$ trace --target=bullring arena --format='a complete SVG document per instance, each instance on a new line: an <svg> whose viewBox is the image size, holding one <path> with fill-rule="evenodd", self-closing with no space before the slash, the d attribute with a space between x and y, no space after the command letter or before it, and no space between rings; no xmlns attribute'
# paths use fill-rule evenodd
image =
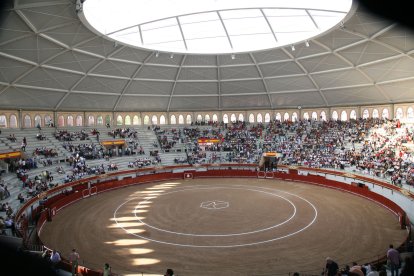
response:
<svg viewBox="0 0 414 276"><path fill-rule="evenodd" d="M255 171L241 171L245 178L203 178L192 178L197 172L187 173L192 179L185 178L181 172L171 180L152 183L134 184L134 179L128 179L127 187L118 190L120 183L96 184L96 193L92 186L92 195L80 198L81 191L71 195L82 200L62 209L42 227L40 238L47 247L57 249L61 252L70 252L72 247L76 247L87 267L99 269L101 262L109 262L115 272L121 275L157 275L167 267L173 267L179 275L287 275L296 271L310 275L316 275L323 271L325 257L332 256L341 264L375 262L382 258L389 243L401 244L407 239L407 231L401 227L398 215L390 202L374 202L371 194L358 193L359 187L343 187L337 183L312 183L282 180L291 177L284 173L276 173L279 179L257 178ZM225 171L223 175L238 175L237 166L235 170ZM72 200L63 198L63 206ZM175 179L178 175L185 179Z"/></svg>
<svg viewBox="0 0 414 276"><path fill-rule="evenodd" d="M368 200L330 189L282 181L234 179L204 179L189 181L175 181L135 186L103 194L80 202L64 210L43 228L41 237L46 246L68 253L74 246L87 263L98 264L103 261L110 263L115 271L125 275L131 275L140 272L155 274L171 266L182 275L271 275L275 274L286 275L290 272L301 271L317 274L322 271L325 257L332 256L341 263L372 261L383 254L389 243L401 244L408 234L400 228L397 217L388 210Z"/></svg>

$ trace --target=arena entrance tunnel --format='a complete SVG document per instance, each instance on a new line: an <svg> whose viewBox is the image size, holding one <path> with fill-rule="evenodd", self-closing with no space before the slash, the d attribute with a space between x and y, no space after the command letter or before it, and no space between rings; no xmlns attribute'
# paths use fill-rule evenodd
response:
<svg viewBox="0 0 414 276"><path fill-rule="evenodd" d="M232 181L232 186L217 185L214 189L230 189L239 193L241 197L245 197L243 189L247 189L256 194L274 193L278 200L277 207L281 210L287 209L285 218L273 218L278 224L282 224L289 219L299 203L294 201L294 195L286 197L287 190L283 190L283 185L290 187L298 187L297 191L306 189L317 195L325 189L328 193L343 194L367 203L374 204L378 210L382 210L393 215L396 226L393 230L402 229L397 242L393 243L402 248L409 237L411 228L410 220L413 216L413 203L414 195L397 187L371 178L349 173L328 170L291 166L279 166L278 171L270 172L257 171L256 166L228 164L216 166L180 166L122 171L100 176L96 176L57 187L27 202L19 211L17 215L20 225L26 226L37 221L37 229L41 236L48 222L59 221L59 213L66 211L66 207L76 202L80 204L91 202L100 198L112 197L114 190L118 193L124 192L119 188L134 189L138 187L151 187L156 184L168 186L164 183L180 182L185 183L184 192L189 194L189 197L197 198L197 190L186 184L195 181L207 181L202 183L204 190L198 194L203 194L208 183L215 183L226 180ZM193 245L210 250L221 250L229 246L238 245L238 241L235 237L222 246L213 243L211 236L220 236L221 232L215 234L200 232L195 235L206 236L205 240L201 240ZM84 266L80 266L79 270L82 275L101 275L99 264L88 265L87 259L82 252L85 261ZM225 208L226 202L200 200L206 209L211 208ZM325 219L321 216L317 218L313 218L311 204L303 211L299 210L297 212L309 213L309 220L303 223L303 229L313 220L320 222ZM157 241L156 235L160 235L152 231L149 237L137 231L138 240L144 243ZM372 255L372 259L367 259L363 262L385 262L385 247L384 253ZM250 245L245 253L262 245L262 240L247 240ZM181 237L174 242L180 251L186 251L186 247L180 247L189 240ZM138 204L133 202L135 213L139 219L140 208L149 203L141 200ZM276 270L269 271L266 275L288 275L287 271L294 272L295 268L289 268L281 274ZM145 275L157 275L152 271L147 271L145 265L140 264L137 269ZM162 215L151 220L148 227L161 229L161 225L150 224L162 220ZM162 229L168 235L176 234L170 232L184 233L185 227L176 231L172 229ZM301 273L315 274L322 269L320 265L312 271L302 269ZM356 239L365 239L364 233L353 233ZM263 271L250 271L247 275L264 275ZM253 181L264 183L266 187L255 188ZM69 271L71 266L64 260L62 267ZM21 233L24 238L28 230L22 227ZM265 223L261 229L273 228ZM173 194L164 193L164 199ZM258 229L248 229L247 232L254 232ZM237 232L228 232L237 235L245 232ZM123 206L128 206L129 202L125 201ZM182 276L190 273L177 273ZM121 204L117 210L122 211ZM275 241L270 240L266 246ZM340 202L334 206L342 206ZM182 216L190 216L188 212ZM321 233L322 237L329 233ZM244 180L245 185L238 181ZM163 265L170 264L164 261ZM212 238L217 241L218 237ZM378 209L379 204L382 208ZM163 271L159 270L160 275ZM271 192L276 190L280 192ZM307 200L308 196L303 198ZM118 242L127 242L124 240Z"/></svg>

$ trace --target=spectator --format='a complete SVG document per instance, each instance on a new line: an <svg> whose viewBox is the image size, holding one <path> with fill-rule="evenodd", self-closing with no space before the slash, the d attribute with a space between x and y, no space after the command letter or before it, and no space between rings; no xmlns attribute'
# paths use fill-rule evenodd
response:
<svg viewBox="0 0 414 276"><path fill-rule="evenodd" d="M78 268L78 264L80 257L78 253L77 254L76 249L72 249L72 251L69 256L69 260L71 265L71 268L72 276L76 276L77 274Z"/></svg>
<svg viewBox="0 0 414 276"><path fill-rule="evenodd" d="M389 247L389 248L386 255L387 257L387 266L391 271L391 276L398 276L399 274L400 260L400 256L399 252L395 249L394 248L392 244Z"/></svg>
<svg viewBox="0 0 414 276"><path fill-rule="evenodd" d="M335 262L329 257L327 257L326 260L326 265L323 274L325 276L336 276L338 272L339 268L338 264Z"/></svg>
<svg viewBox="0 0 414 276"><path fill-rule="evenodd" d="M58 267L59 262L60 264L61 259L60 254L55 250L53 250L51 256L50 255L50 260L52 264L52 266L56 271Z"/></svg>

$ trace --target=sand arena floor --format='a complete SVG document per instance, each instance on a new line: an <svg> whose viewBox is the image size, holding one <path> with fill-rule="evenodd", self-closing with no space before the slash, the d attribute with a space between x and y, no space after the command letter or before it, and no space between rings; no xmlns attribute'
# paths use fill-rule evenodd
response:
<svg viewBox="0 0 414 276"><path fill-rule="evenodd" d="M105 262L109 262L115 272L122 275L162 275L167 268L173 268L177 275L286 275L290 272L299 271L308 273L320 274L326 257L330 256L340 264L346 264L355 261L363 263L384 255L390 243L398 245L406 238L406 231L400 229L397 217L387 209L366 199L340 191L308 184L262 179L194 179L133 186L99 194L62 209L52 221L45 224L41 233L41 238L44 244L61 252L63 256L68 256L72 247L77 249L85 265L94 268L101 268Z"/></svg>

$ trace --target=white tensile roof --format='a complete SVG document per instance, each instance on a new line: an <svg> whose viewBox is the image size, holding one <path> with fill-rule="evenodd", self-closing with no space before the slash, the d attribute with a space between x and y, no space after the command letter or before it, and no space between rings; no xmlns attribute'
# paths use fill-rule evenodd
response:
<svg viewBox="0 0 414 276"><path fill-rule="evenodd" d="M19 0L2 14L0 29L0 109L94 110L109 111L176 111L277 109L303 107L326 107L350 105L363 105L414 102L414 34L396 23L371 14L354 4L349 15L332 29L309 40L309 47L302 41L293 44L295 50L289 45L266 50L228 54L195 54L150 50L127 45L103 36L87 27L80 19L82 12L76 12L76 0Z"/></svg>

